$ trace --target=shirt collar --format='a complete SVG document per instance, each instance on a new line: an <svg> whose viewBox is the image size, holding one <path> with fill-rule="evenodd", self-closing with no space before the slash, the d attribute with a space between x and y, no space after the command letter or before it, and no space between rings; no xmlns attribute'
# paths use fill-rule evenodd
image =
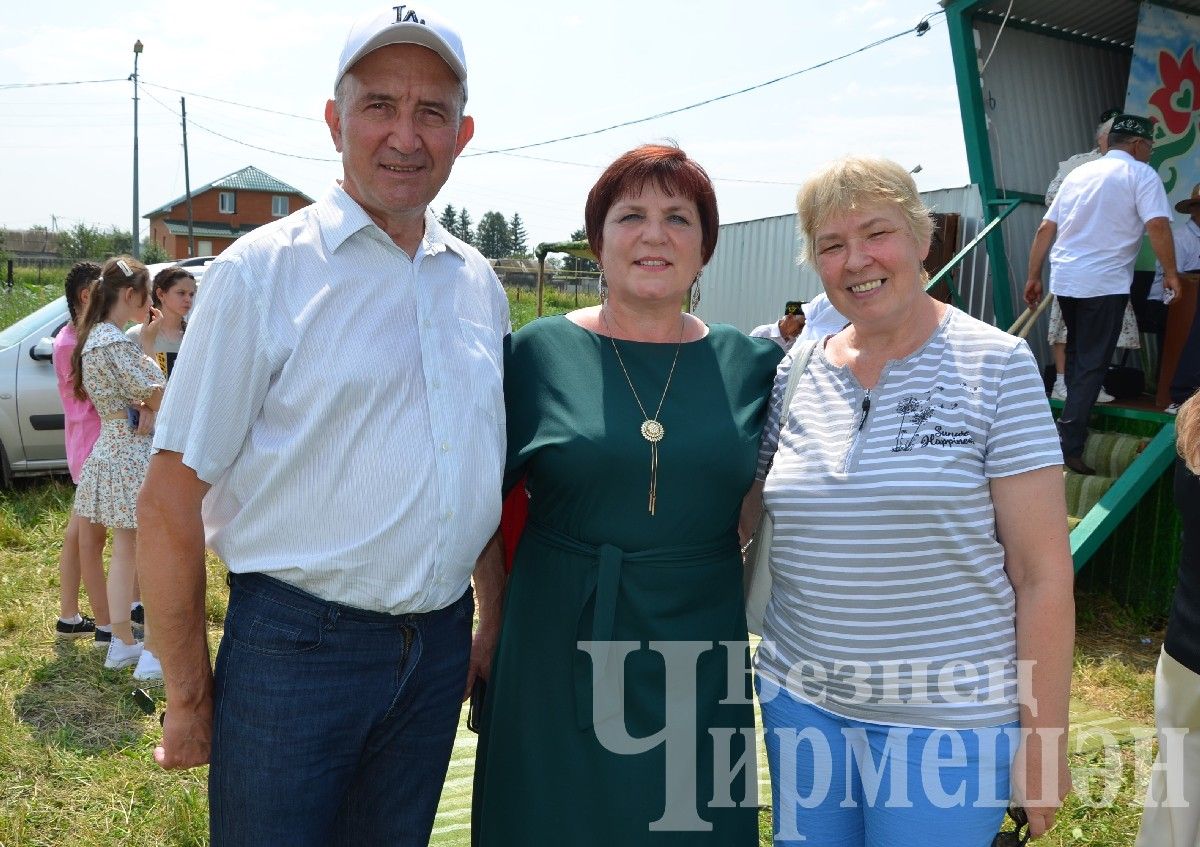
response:
<svg viewBox="0 0 1200 847"><path fill-rule="evenodd" d="M364 229L372 227L388 241L392 241L374 222L363 208L345 190L340 182L335 181L326 194L318 203L316 213L323 240L331 252L336 252L340 246L352 236ZM424 214L425 222L425 231L421 244L421 253L429 255L434 255L448 249L461 258L465 258L463 243L447 232L427 207Z"/></svg>
<svg viewBox="0 0 1200 847"><path fill-rule="evenodd" d="M1138 160L1134 158L1131 154L1126 151L1118 149L1110 149L1105 156L1109 157L1122 158L1131 162L1137 162Z"/></svg>

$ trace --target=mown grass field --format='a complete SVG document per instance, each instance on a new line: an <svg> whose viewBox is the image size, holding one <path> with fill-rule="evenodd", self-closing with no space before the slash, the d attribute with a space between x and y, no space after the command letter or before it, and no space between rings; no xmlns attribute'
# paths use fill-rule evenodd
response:
<svg viewBox="0 0 1200 847"><path fill-rule="evenodd" d="M71 503L72 487L58 479L23 483L0 494L0 847L207 845L206 769L167 773L155 767L150 754L160 734L157 718L142 713L131 696L134 686L127 672L102 669L103 653L84 641L56 644L53 633L58 591L57 557ZM1078 705L1139 726L1153 726L1153 672L1162 633L1099 597L1077 597L1079 629L1073 692ZM1113 847L1134 843L1150 748L1123 744L1117 752L1085 751L1072 756L1077 788L1044 844ZM444 847L469 843L469 800L474 737L461 729L432 843ZM11 295L0 288L0 328L59 294L61 282L45 288L18 286ZM220 564L210 557L207 611L214 650L227 599ZM535 300L524 290L518 302L511 291L514 327L527 321ZM547 296L547 314L574 309L574 293ZM761 812L761 845L770 845L770 814ZM161 691L150 690L162 710Z"/></svg>

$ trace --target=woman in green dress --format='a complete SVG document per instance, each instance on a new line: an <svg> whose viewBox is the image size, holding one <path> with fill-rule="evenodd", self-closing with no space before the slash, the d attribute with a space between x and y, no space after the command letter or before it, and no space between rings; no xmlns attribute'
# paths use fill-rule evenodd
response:
<svg viewBox="0 0 1200 847"><path fill-rule="evenodd" d="M631 150L609 166L588 196L585 215L588 238L608 280L605 304L535 321L510 337L505 366L509 486L524 476L530 517L516 553L486 702L475 777L474 842L477 846L757 845L757 793L738 525L743 498L752 481L767 395L782 351L769 340L748 338L728 325L709 326L680 308L715 248L718 220L714 190L702 168L674 146L648 145Z"/></svg>

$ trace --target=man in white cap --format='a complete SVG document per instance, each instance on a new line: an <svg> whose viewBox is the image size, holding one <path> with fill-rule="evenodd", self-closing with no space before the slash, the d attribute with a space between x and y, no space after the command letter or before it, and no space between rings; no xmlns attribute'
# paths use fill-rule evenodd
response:
<svg viewBox="0 0 1200 847"><path fill-rule="evenodd" d="M1200 271L1200 184L1195 184L1190 197L1175 204L1175 211L1189 215L1187 221L1172 225L1172 231L1176 260L1181 276L1188 278L1195 277ZM1174 415L1181 404L1191 396L1200 386L1200 321L1194 316L1189 334L1182 351L1170 387L1171 404L1164 410ZM1154 285L1150 291L1153 297L1155 289L1162 290L1163 268L1159 263Z"/></svg>
<svg viewBox="0 0 1200 847"><path fill-rule="evenodd" d="M325 116L345 174L318 202L235 242L209 269L157 425L154 456L139 502L139 566L150 623L159 634L167 698L163 740L154 757L166 769L210 763L209 794L212 844L427 844L465 693L489 667L498 627L502 572L495 554L505 442L501 375L503 338L509 330L507 298L483 256L444 230L428 209L474 130L465 108L468 70L458 33L422 6L381 4L380 12L357 22L346 39ZM206 543L229 567L230 596L214 676L209 664L204 549ZM473 569L481 629L471 640Z"/></svg>

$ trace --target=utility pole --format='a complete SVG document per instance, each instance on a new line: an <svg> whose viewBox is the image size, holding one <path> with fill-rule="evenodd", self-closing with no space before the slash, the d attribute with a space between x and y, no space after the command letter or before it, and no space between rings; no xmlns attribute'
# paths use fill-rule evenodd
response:
<svg viewBox="0 0 1200 847"><path fill-rule="evenodd" d="M190 189L190 176L187 139L186 106L185 98L181 96L181 111L183 135L183 145L185 176L185 189L187 201L188 227L188 239L189 243L188 256L193 258L196 254L193 224L193 210L192 197Z"/></svg>
<svg viewBox="0 0 1200 847"><path fill-rule="evenodd" d="M135 58L133 75L129 78L133 81L134 93L133 101L134 107L133 164L133 195L132 199L131 254L134 258L140 258L139 174L138 149L138 59L143 50L143 43L138 39L133 46L133 50Z"/></svg>

